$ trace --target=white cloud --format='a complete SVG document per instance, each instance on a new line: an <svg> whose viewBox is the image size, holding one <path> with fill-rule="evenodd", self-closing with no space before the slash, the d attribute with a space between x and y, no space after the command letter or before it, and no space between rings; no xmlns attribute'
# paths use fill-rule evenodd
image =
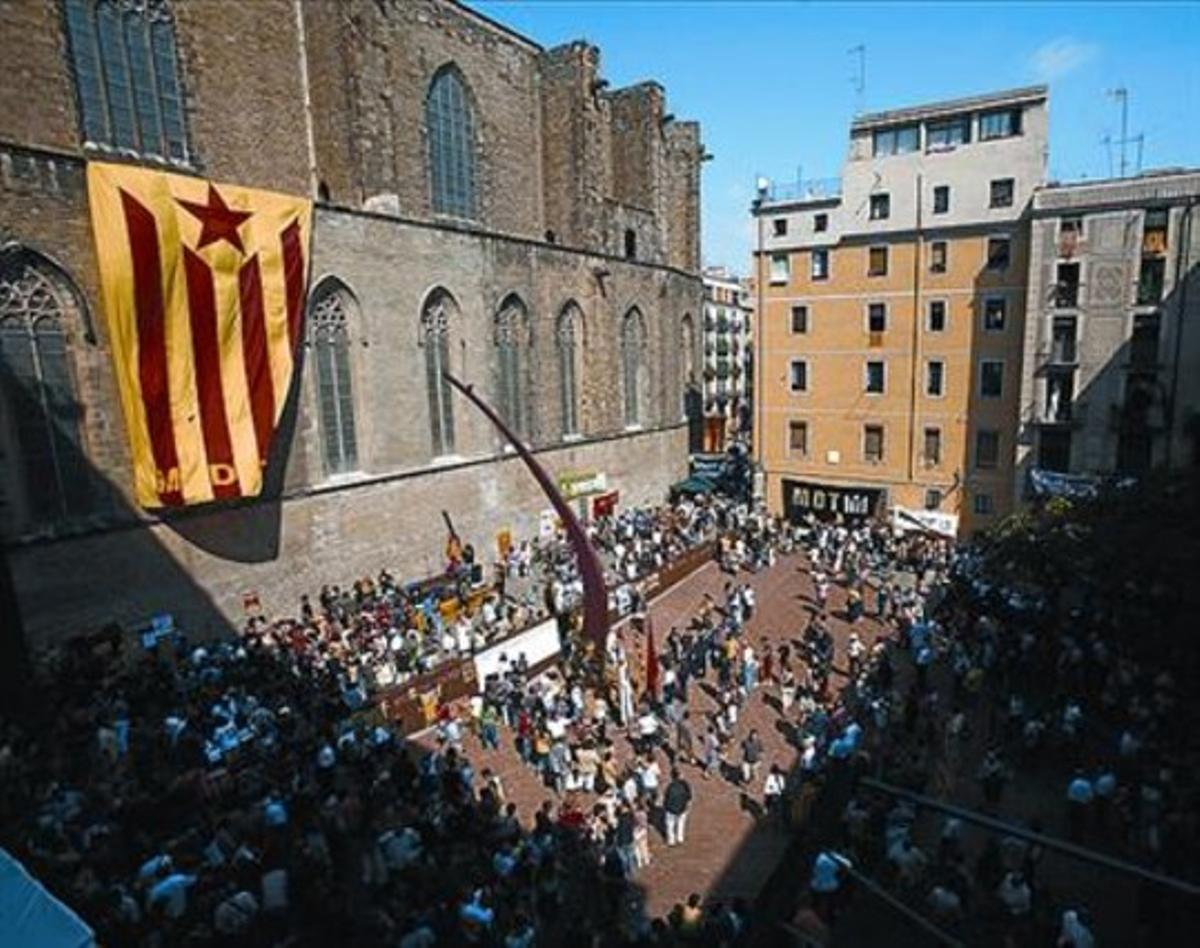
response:
<svg viewBox="0 0 1200 948"><path fill-rule="evenodd" d="M1044 81L1053 81L1064 77L1094 59L1099 53L1099 48L1096 44L1080 41L1068 36L1063 36L1046 42L1033 52L1029 61L1029 68L1036 76Z"/></svg>

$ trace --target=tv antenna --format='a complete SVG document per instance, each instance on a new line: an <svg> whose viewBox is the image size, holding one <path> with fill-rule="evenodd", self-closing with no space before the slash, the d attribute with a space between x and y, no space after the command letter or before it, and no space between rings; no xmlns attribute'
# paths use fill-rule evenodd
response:
<svg viewBox="0 0 1200 948"><path fill-rule="evenodd" d="M1127 145L1137 143L1137 174L1141 171L1144 136L1143 132L1131 138L1128 133L1128 91L1126 87L1120 86L1107 91L1108 95L1118 100L1121 108L1121 119L1120 136L1114 143L1110 136L1106 136L1104 143L1110 145L1115 144L1119 146L1119 177L1124 179L1127 175L1128 166L1127 159Z"/></svg>
<svg viewBox="0 0 1200 948"><path fill-rule="evenodd" d="M860 43L847 51L848 55L857 56L857 72L851 78L856 94L856 103L855 114L861 114L864 109L864 105L866 82L866 46Z"/></svg>

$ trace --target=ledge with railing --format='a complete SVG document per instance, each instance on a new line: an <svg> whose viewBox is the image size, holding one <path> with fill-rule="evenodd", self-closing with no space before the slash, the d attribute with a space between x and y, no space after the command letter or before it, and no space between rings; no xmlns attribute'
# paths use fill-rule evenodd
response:
<svg viewBox="0 0 1200 948"><path fill-rule="evenodd" d="M842 179L838 177L801 179L789 182L769 182L765 188L759 189L758 193L761 203L774 203L816 201L839 198L842 192Z"/></svg>

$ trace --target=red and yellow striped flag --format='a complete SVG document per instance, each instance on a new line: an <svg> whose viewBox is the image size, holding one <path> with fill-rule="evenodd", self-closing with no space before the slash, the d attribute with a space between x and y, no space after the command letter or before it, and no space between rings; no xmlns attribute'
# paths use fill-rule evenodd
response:
<svg viewBox="0 0 1200 948"><path fill-rule="evenodd" d="M137 501L144 507L170 507L259 495L275 430L290 389L303 320L312 202L307 199L125 165L92 162L88 166L89 201L114 364L129 436Z"/></svg>

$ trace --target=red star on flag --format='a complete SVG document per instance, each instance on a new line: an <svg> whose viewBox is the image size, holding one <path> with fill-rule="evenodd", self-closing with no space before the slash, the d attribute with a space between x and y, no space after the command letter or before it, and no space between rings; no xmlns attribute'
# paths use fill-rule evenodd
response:
<svg viewBox="0 0 1200 948"><path fill-rule="evenodd" d="M214 186L209 184L208 204L201 204L177 199L179 204L201 221L202 227L197 250L219 240L225 240L243 254L245 251L238 232L239 226L252 216L252 212L247 212L232 210L227 206Z"/></svg>

